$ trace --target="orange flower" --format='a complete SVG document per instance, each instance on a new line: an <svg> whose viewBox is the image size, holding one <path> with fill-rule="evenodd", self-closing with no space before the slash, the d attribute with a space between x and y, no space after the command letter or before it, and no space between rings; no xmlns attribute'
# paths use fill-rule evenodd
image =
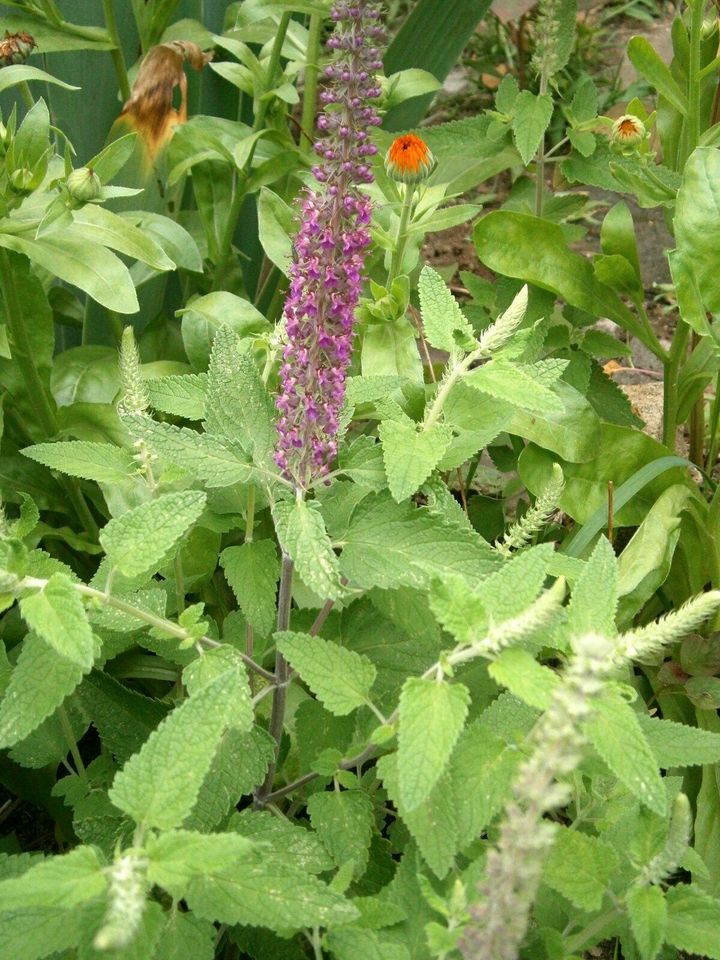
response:
<svg viewBox="0 0 720 960"><path fill-rule="evenodd" d="M436 165L436 160L425 142L418 136L414 134L405 134L396 138L391 145L385 157L385 169L389 176L394 180L410 184L414 184L429 177Z"/></svg>

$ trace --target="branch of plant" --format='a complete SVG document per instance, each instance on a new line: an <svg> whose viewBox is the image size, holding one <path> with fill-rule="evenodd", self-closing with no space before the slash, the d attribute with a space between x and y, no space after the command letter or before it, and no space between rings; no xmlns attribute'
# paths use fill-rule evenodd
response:
<svg viewBox="0 0 720 960"><path fill-rule="evenodd" d="M134 617L151 627L160 630L181 641L193 640L193 634L175 622L138 607L120 598L82 583L72 583L73 589L82 596L101 603ZM238 651L241 658L247 667L271 683L275 684L275 675L258 664L250 657ZM26 577L18 582L18 590L29 589L43 590L47 585L48 579ZM209 648L216 648L223 645L206 635L195 639L202 645Z"/></svg>
<svg viewBox="0 0 720 960"><path fill-rule="evenodd" d="M126 65L114 10L114 0L103 0L103 6L106 30L114 45L111 54L121 94L124 101L128 100L131 94Z"/></svg>
<svg viewBox="0 0 720 960"><path fill-rule="evenodd" d="M415 189L415 184L405 184L404 195L400 211L400 215L396 239L386 282L386 287L389 291L393 281L398 275L401 268L408 235L407 230L410 220Z"/></svg>

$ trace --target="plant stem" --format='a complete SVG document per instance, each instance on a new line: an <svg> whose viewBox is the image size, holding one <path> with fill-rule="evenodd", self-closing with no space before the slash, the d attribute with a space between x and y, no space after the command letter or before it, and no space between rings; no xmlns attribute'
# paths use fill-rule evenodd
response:
<svg viewBox="0 0 720 960"><path fill-rule="evenodd" d="M415 184L406 184L403 202L401 207L400 216L395 246L393 253L385 287L389 290L393 281L400 271L407 241L407 229L410 218L415 188Z"/></svg>
<svg viewBox="0 0 720 960"><path fill-rule="evenodd" d="M275 661L275 683L269 731L275 742L275 757L269 766L264 782L256 793L255 800L255 807L262 806L270 793L275 773L282 735L287 697L288 663L278 650ZM277 614L277 632L284 631L289 627L294 567L292 559L283 551Z"/></svg>
<svg viewBox="0 0 720 960"><path fill-rule="evenodd" d="M245 543L252 543L254 535L254 522L256 495L255 488L251 483L247 489L246 522L244 540ZM248 657L252 658L254 649L254 629L250 623L246 621L245 630L245 652ZM250 677L251 692L254 693L253 677Z"/></svg>
<svg viewBox="0 0 720 960"><path fill-rule="evenodd" d="M125 60L116 21L114 7L114 0L103 0L103 5L106 29L114 45L111 53L123 101L127 101L131 94Z"/></svg>
<svg viewBox="0 0 720 960"><path fill-rule="evenodd" d="M189 639L191 635L189 631L185 629L175 622L133 605L122 599L82 583L72 583L73 589L82 596L97 601L136 618L149 626L160 630L181 641ZM244 654L240 653L243 662L256 673L270 682L275 682L275 676ZM18 589L33 589L42 590L47 586L48 580L40 578L26 577L18 583ZM201 636L198 642L210 648L222 646L218 641L206 636Z"/></svg>
<svg viewBox="0 0 720 960"><path fill-rule="evenodd" d="M312 152L313 142L313 135L317 105L317 95L320 61L320 40L323 22L323 17L317 14L312 14L309 21L308 38L304 76L303 102L301 120L301 133L305 133L306 137L300 136L299 146L301 153L306 154Z"/></svg>
<svg viewBox="0 0 720 960"><path fill-rule="evenodd" d="M665 365L663 408L663 442L671 451L675 452L677 425L679 376L680 368L685 357L690 328L679 316L678 323L673 339L668 359Z"/></svg>
<svg viewBox="0 0 720 960"><path fill-rule="evenodd" d="M29 86L27 82L24 81L18 85L20 92L28 109L32 108L35 102Z"/></svg>
<svg viewBox="0 0 720 960"><path fill-rule="evenodd" d="M424 429L430 429L437 421L442 411L446 399L455 383L467 372L473 362L482 355L482 348L467 355L462 361L452 364L449 371L441 382L440 386L432 405L425 418Z"/></svg>
<svg viewBox="0 0 720 960"><path fill-rule="evenodd" d="M705 418L705 400L703 391L695 402L691 411L689 425L689 459L701 468L704 462ZM699 342L701 338L693 331L691 337L691 345L693 349Z"/></svg>
<svg viewBox="0 0 720 960"><path fill-rule="evenodd" d="M545 171L545 135L544 132L538 149L536 159L535 184L535 217L542 217L543 213L543 202ZM547 69L543 63L538 95L542 96L547 93L548 81Z"/></svg>
<svg viewBox="0 0 720 960"><path fill-rule="evenodd" d="M64 706L62 704L57 710L57 715L74 762L77 773L82 780L87 781L87 772L84 763L80 754L76 739L71 724Z"/></svg>
<svg viewBox="0 0 720 960"><path fill-rule="evenodd" d="M686 160L698 145L701 131L701 54L703 17L705 6L705 0L690 0L689 5L691 10L688 67L688 114L683 125L683 135L681 141L681 150L678 159L678 169L682 170Z"/></svg>

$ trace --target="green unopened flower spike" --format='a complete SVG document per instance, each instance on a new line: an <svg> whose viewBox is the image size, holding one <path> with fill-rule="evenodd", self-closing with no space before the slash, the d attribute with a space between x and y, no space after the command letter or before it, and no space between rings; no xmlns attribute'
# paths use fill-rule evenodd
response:
<svg viewBox="0 0 720 960"><path fill-rule="evenodd" d="M147 883L146 874L147 862L130 850L126 850L124 855L113 864L108 871L109 886L108 892L109 904L103 923L94 938L94 945L97 950L112 951L124 948L131 944L139 932L145 908Z"/></svg>
<svg viewBox="0 0 720 960"><path fill-rule="evenodd" d="M564 489L564 479L562 469L558 464L554 464L552 470L552 476L542 493L521 519L510 528L502 539L495 544L495 548L502 554L509 557L513 551L521 548L527 544L535 534L540 532L550 517L556 510Z"/></svg>
<svg viewBox="0 0 720 960"><path fill-rule="evenodd" d="M667 838L663 848L644 868L639 879L641 883L658 884L670 876L680 867L682 860L689 845L692 828L692 813L688 797L683 793L678 793L674 802L672 816Z"/></svg>
<svg viewBox="0 0 720 960"><path fill-rule="evenodd" d="M123 395L120 402L123 412L135 414L146 414L150 406L150 400L148 390L142 375L140 357L136 343L132 326L128 325L124 328L121 341L119 363L119 370Z"/></svg>

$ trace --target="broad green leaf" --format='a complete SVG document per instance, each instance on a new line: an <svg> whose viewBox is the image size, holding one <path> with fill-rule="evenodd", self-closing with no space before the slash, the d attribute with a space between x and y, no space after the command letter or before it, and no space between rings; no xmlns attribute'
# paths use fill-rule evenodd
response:
<svg viewBox="0 0 720 960"><path fill-rule="evenodd" d="M21 452L35 461L51 468L73 476L102 483L119 482L128 478L138 467L129 451L111 444L74 440L51 443L43 443L24 448Z"/></svg>
<svg viewBox="0 0 720 960"><path fill-rule="evenodd" d="M223 735L191 812L183 822L184 828L205 831L213 829L223 820L242 797L251 793L255 787L263 781L269 765L275 754L275 742L265 729L255 726L248 732L241 732L231 728Z"/></svg>
<svg viewBox="0 0 720 960"><path fill-rule="evenodd" d="M630 61L639 73L677 110L685 117L688 112L688 102L685 94L667 65L650 43L644 36L633 36L628 44L627 55Z"/></svg>
<svg viewBox="0 0 720 960"><path fill-rule="evenodd" d="M425 509L418 509L412 504L396 505L387 492L367 497L358 507L353 515L340 560L340 569L354 587L369 588L376 586L389 589L401 586L426 587L432 578L450 572L456 572L473 581L479 580L501 564L499 556L479 535L453 524L441 523Z"/></svg>
<svg viewBox="0 0 720 960"><path fill-rule="evenodd" d="M290 206L275 193L267 187L262 186L257 201L258 223L258 233L260 242L267 257L286 276L292 260L292 244L291 237L294 231L294 213Z"/></svg>
<svg viewBox="0 0 720 960"><path fill-rule="evenodd" d="M87 678L76 695L81 705L88 713L101 738L104 747L108 750L122 763L138 750L168 712L167 706L125 686L106 673L94 671Z"/></svg>
<svg viewBox="0 0 720 960"><path fill-rule="evenodd" d="M285 932L311 926L329 926L350 922L359 914L351 903L317 879L278 858L273 858L258 854L254 862L245 862L241 870L228 869L202 875L191 880L185 898L192 911L199 917L230 924L248 924L264 926L276 931Z"/></svg>
<svg viewBox="0 0 720 960"><path fill-rule="evenodd" d="M239 666L225 671L177 706L150 736L140 751L131 758L116 776L110 792L112 802L136 821L150 827L167 830L179 827L192 809L226 727L230 726L249 731L253 717L247 679Z"/></svg>
<svg viewBox="0 0 720 960"><path fill-rule="evenodd" d="M76 663L61 656L34 632L26 637L3 700L0 704L0 748L8 747L24 739L52 713L79 684L86 670Z"/></svg>
<svg viewBox="0 0 720 960"><path fill-rule="evenodd" d="M63 658L79 666L85 674L91 669L94 658L94 641L82 599L64 574L58 573L51 576L45 587L22 598L20 604L22 615L30 627Z"/></svg>
<svg viewBox="0 0 720 960"><path fill-rule="evenodd" d="M479 257L488 267L501 274L518 278L555 293L569 304L597 316L605 316L620 324L647 345L647 333L633 314L612 291L596 279L591 262L583 256L569 250L561 226L529 215L504 211L495 211L482 218L475 228L475 242Z"/></svg>
<svg viewBox="0 0 720 960"><path fill-rule="evenodd" d="M53 84L67 90L79 90L80 87L68 84L43 70L24 64L12 64L4 67L0 73L0 93L16 85L30 81L40 81Z"/></svg>
<svg viewBox="0 0 720 960"><path fill-rule="evenodd" d="M632 265L637 277L641 277L640 265L632 213L623 201L617 203L606 213L601 226L601 245L603 253L607 255L620 254Z"/></svg>
<svg viewBox="0 0 720 960"><path fill-rule="evenodd" d="M417 425L407 417L402 420L385 420L379 426L378 433L382 442L383 460L389 488L394 499L399 503L414 494L437 466L449 446L452 436L450 428L442 424L436 424L428 428Z"/></svg>
<svg viewBox="0 0 720 960"><path fill-rule="evenodd" d="M208 433L239 442L252 456L255 463L267 465L270 460L277 438L274 422L274 406L255 364L253 357L241 350L239 338L229 326L221 326L217 331L213 345L208 372L206 402L206 429Z"/></svg>
<svg viewBox="0 0 720 960"><path fill-rule="evenodd" d="M575 906L587 911L598 909L609 886L609 882L619 862L619 858L613 847L592 835L565 828L558 830L553 847L544 869L543 878L545 883L571 901Z"/></svg>
<svg viewBox="0 0 720 960"><path fill-rule="evenodd" d="M561 380L553 385L552 392L560 402L560 407L550 407L540 411L532 411L516 406L506 424L507 431L554 452L564 459L574 462L590 461L595 456L600 424L598 416L590 402L568 383Z"/></svg>
<svg viewBox="0 0 720 960"><path fill-rule="evenodd" d="M190 880L205 873L213 873L233 868L241 870L243 862L257 850L257 844L237 833L226 833L204 834L186 830L172 830L150 838L144 846L149 860L148 871L149 881L162 887L178 900L184 896Z"/></svg>
<svg viewBox="0 0 720 960"><path fill-rule="evenodd" d="M335 960L411 960L411 955L407 947L400 943L392 943L383 938L380 932L349 925L345 927L340 927L329 932L323 939L323 945L330 951Z"/></svg>
<svg viewBox="0 0 720 960"><path fill-rule="evenodd" d="M242 611L247 620L260 636L265 636L272 631L276 612L276 594L280 571L280 566L275 543L269 540L247 542L241 545L228 547L220 555L220 564Z"/></svg>
<svg viewBox="0 0 720 960"><path fill-rule="evenodd" d="M206 498L200 491L183 491L163 495L152 501L140 505L109 521L100 534L100 541L112 565L129 577L137 576L158 567L167 553L199 517L204 509Z"/></svg>
<svg viewBox="0 0 720 960"><path fill-rule="evenodd" d="M409 678L403 686L399 708L398 765L400 796L406 808L412 810L419 806L428 796L446 768L454 746L462 730L467 714L470 697L467 688L461 684L451 684L433 679Z"/></svg>
<svg viewBox="0 0 720 960"><path fill-rule="evenodd" d="M53 856L33 866L21 875L0 882L0 913L30 907L62 907L70 909L103 893L108 884L95 848L82 846L62 856Z"/></svg>
<svg viewBox="0 0 720 960"><path fill-rule="evenodd" d="M222 488L241 482L247 482L254 476L254 470L244 450L237 444L187 428L164 422L158 422L146 417L127 417L132 426L133 434L145 440L151 449L162 458L187 470L206 484L207 488Z"/></svg>
<svg viewBox="0 0 720 960"><path fill-rule="evenodd" d="M617 778L649 809L661 815L666 814L667 798L663 781L658 770L658 764L641 727L636 713L616 691L610 688L593 700L594 714L585 725L586 732L596 751Z"/></svg>
<svg viewBox="0 0 720 960"><path fill-rule="evenodd" d="M293 560L298 573L308 587L321 599L338 599L342 594L338 558L334 552L321 515L317 510L313 509L304 501L296 501L291 504L283 502L277 504L274 512L278 537L284 550Z"/></svg>
<svg viewBox="0 0 720 960"><path fill-rule="evenodd" d="M514 115L512 122L513 139L524 164L528 165L535 155L542 141L553 114L553 98L548 94L534 94L528 90L522 90L514 101L513 111Z"/></svg>
<svg viewBox="0 0 720 960"><path fill-rule="evenodd" d="M154 378L145 382L150 398L151 405L154 409L192 420L202 420L205 415L205 404L207 379L205 374L189 374Z"/></svg>
<svg viewBox="0 0 720 960"><path fill-rule="evenodd" d="M674 219L676 243L683 262L688 266L704 302L705 310L715 313L720 309L720 292L717 281L717 263L715 255L720 239L720 227L714 214L720 202L720 150L715 147L698 147L688 159L683 174L683 180L678 194ZM700 332L708 332L705 326Z"/></svg>
<svg viewBox="0 0 720 960"><path fill-rule="evenodd" d="M333 861L314 832L288 820L279 819L268 811L255 811L248 807L241 811L233 814L228 823L228 829L232 829L263 846L271 858L288 862L291 867L309 874L317 874L329 871L333 866Z"/></svg>
<svg viewBox="0 0 720 960"><path fill-rule="evenodd" d="M496 358L474 370L463 379L467 384L475 389L523 409L536 413L555 412L559 413L563 411L562 401L548 386L536 377L536 365L512 363L504 359ZM560 376L561 370L555 379Z"/></svg>
<svg viewBox="0 0 720 960"><path fill-rule="evenodd" d="M175 265L158 244L147 234L124 219L101 206L94 204L87 204L73 212L73 220L87 240L95 245L106 247L143 263L158 271L174 270Z"/></svg>
<svg viewBox="0 0 720 960"><path fill-rule="evenodd" d="M213 341L219 327L228 326L240 336L254 338L266 332L269 328L267 320L250 302L226 291L215 291L192 301L183 309L177 312L182 316L182 338L188 358L196 370L206 370L208 365Z"/></svg>
<svg viewBox="0 0 720 960"><path fill-rule="evenodd" d="M47 234L38 239L0 233L0 246L25 255L32 261L66 282L77 287L107 309L123 314L136 313L139 308L136 294L129 271L118 257L104 247L87 241L77 225L63 228L60 236L56 233Z"/></svg>
<svg viewBox="0 0 720 960"><path fill-rule="evenodd" d="M667 906L667 922L665 936L666 941L679 949L698 954L709 960L720 960L720 900L706 895L693 886L679 884L668 890L666 898Z"/></svg>
<svg viewBox="0 0 720 960"><path fill-rule="evenodd" d="M218 930L210 922L200 920L189 913L174 909L165 914L166 925L161 935L153 960L212 960L215 956L215 942Z"/></svg>
<svg viewBox="0 0 720 960"><path fill-rule="evenodd" d="M615 620L618 598L618 566L613 549L606 537L600 537L582 573L573 587L571 600L568 609L567 630L569 636L580 636L593 633L608 636L616 636Z"/></svg>
<svg viewBox="0 0 720 960"><path fill-rule="evenodd" d="M435 875L441 878L446 875L462 842L449 772L441 776L427 798L411 811L404 805L400 791L397 754L389 754L380 758L377 765L377 771L404 823L415 840L424 859Z"/></svg>
<svg viewBox="0 0 720 960"><path fill-rule="evenodd" d="M454 297L440 275L429 266L425 266L421 272L418 284L418 293L420 300L422 319L426 340L437 349L452 353L461 348L465 350L471 349L475 341L472 327L461 311Z"/></svg>
<svg viewBox="0 0 720 960"><path fill-rule="evenodd" d="M667 906L662 889L658 886L636 886L631 888L626 897L626 901L631 927L640 955L640 960L655 960L665 939L667 916Z"/></svg>
<svg viewBox="0 0 720 960"><path fill-rule="evenodd" d="M64 907L24 907L6 913L0 917L0 955L7 957L22 957L22 960L39 960L52 954L57 954L75 947L80 937L82 919L80 911L69 910Z"/></svg>
<svg viewBox="0 0 720 960"><path fill-rule="evenodd" d="M366 435L359 435L347 446L341 446L338 459L338 468L356 484L378 492L386 487L387 483L385 470L383 462L383 453L381 445L377 443L374 438Z"/></svg>
<svg viewBox="0 0 720 960"><path fill-rule="evenodd" d="M550 669L538 663L529 652L520 648L507 648L488 666L488 672L497 683L505 687L514 695L529 705L544 710L549 706L553 692L558 684L557 675Z"/></svg>
<svg viewBox="0 0 720 960"><path fill-rule="evenodd" d="M643 713L638 717L642 731L656 759L657 766L665 768L716 764L720 762L720 734L681 723L649 716Z"/></svg>
<svg viewBox="0 0 720 960"><path fill-rule="evenodd" d="M329 711L338 716L343 716L368 702L369 693L376 676L376 668L367 657L322 638L299 633L286 632L275 634L278 649Z"/></svg>
<svg viewBox="0 0 720 960"><path fill-rule="evenodd" d="M375 824L372 799L362 790L332 790L313 794L308 801L307 809L313 828L339 868L349 861L355 864L354 874L357 879L364 874L367 863L369 847Z"/></svg>

